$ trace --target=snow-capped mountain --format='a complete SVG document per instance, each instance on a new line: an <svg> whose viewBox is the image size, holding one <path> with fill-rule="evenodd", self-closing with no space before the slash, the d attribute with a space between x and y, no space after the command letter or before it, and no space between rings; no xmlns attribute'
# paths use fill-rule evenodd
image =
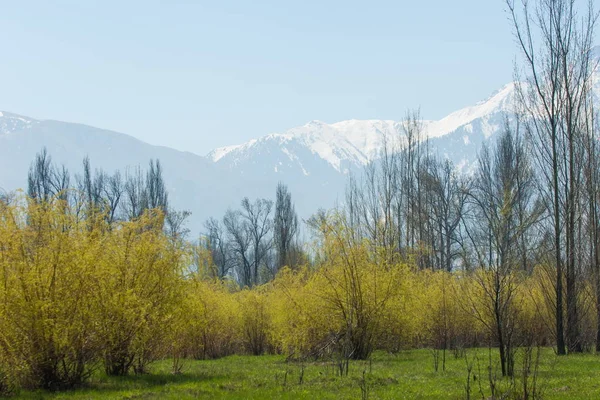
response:
<svg viewBox="0 0 600 400"><path fill-rule="evenodd" d="M175 208L193 211L188 225L194 235L203 229L203 222L210 216L220 217L228 207L237 207L243 196L273 198L276 185L280 181L289 185L300 216L306 218L320 208L329 208L342 200L348 173L359 173L370 160L376 159L385 143L392 148L405 139L403 121L351 120L329 124L315 120L282 133L267 135L240 145L215 149L205 157L164 147L150 145L127 135L84 125L48 120L39 120L6 112L0 112L0 188L11 190L26 187L27 172L35 154L45 146L56 163L65 165L73 175L80 172L83 157L89 156L93 167L110 172L140 166L145 167L151 158L160 159L163 165L172 203ZM432 147L458 164L474 161L481 144L500 130L505 116L510 115L514 94L514 85L508 85L487 99L474 106L457 111L438 121L422 121L423 130L431 139Z"/></svg>
<svg viewBox="0 0 600 400"><path fill-rule="evenodd" d="M204 221L210 216L221 217L229 207L239 207L242 197L257 198L273 198L278 181L285 181L292 191L298 212L303 217L307 217L320 207L327 208L333 206L338 194L344 189L345 177L329 167L327 163L314 155L303 152L303 148L292 149L298 158L311 165L311 170L317 166L324 171L307 179L300 169L283 176L273 171L247 170L226 168L203 156L159 146L153 146L125 134L72 123L49 120L39 120L2 111L0 117L0 189L10 191L26 188L28 170L37 153L45 147L56 165L65 165L72 175L81 174L83 157L89 156L93 168L102 169L109 173L140 167L146 168L150 159L159 159L162 164L172 206L177 209L191 211L192 215L188 221L188 227L194 236L203 230Z"/></svg>
<svg viewBox="0 0 600 400"><path fill-rule="evenodd" d="M322 173L322 162L327 163L329 167L341 174L346 174L365 165L371 160L376 159L385 145L389 148L397 148L405 138L405 126L403 121L378 120L351 120L329 124L319 121L312 121L304 125L279 134L271 134L240 145L217 148L206 156L216 163L244 174L267 173L286 174L299 171L306 176ZM515 85L510 83L482 102L455 112L438 121L421 121L423 136L430 138L432 147L458 164L472 162L482 142L497 133L502 128L504 119L512 114L515 98Z"/></svg>
<svg viewBox="0 0 600 400"><path fill-rule="evenodd" d="M74 174L80 172L82 159L89 155L92 166L110 172L138 166L145 167L151 158L160 159L163 165L172 203L175 208L193 211L188 226L194 235L203 230L203 222L209 217L221 217L228 207L237 207L244 196L252 198L273 198L277 182L288 184L300 216L305 219L320 208L330 208L343 199L344 188L350 173L358 174L368 162L377 158L384 146L392 149L402 145L405 138L404 122L384 120L351 120L332 123L313 121L282 133L273 133L240 145L219 148L203 156L148 144L127 135L84 125L48 120L40 120L0 111L0 188L11 190L26 187L27 171L37 152L46 147L56 163L65 165ZM512 119L516 94L515 84L508 84L485 100L452 113L437 121L421 121L422 131L429 139L430 150L453 161L460 169L472 166L483 143L490 140L504 128L505 121ZM594 76L594 92L600 95L600 73Z"/></svg>
<svg viewBox="0 0 600 400"><path fill-rule="evenodd" d="M6 112L0 112L0 135L8 135L14 132L23 130L38 122L32 118L24 117L19 115Z"/></svg>
<svg viewBox="0 0 600 400"><path fill-rule="evenodd" d="M289 161L295 161L306 176L310 174L304 167L296 153L297 147L304 147L313 154L324 160L339 172L344 172L344 166L351 164L364 165L371 159L375 158L382 147L384 137L398 137L402 129L402 123L393 121L369 120L351 120L330 124L319 121L312 121L303 126L295 128L281 134L271 134L257 140L252 140L247 143L237 146L219 148L209 153L208 157L218 163L228 163L233 167L239 164L244 158L259 149L264 149L266 144L276 143L279 149ZM278 165L274 165L274 169L278 169Z"/></svg>

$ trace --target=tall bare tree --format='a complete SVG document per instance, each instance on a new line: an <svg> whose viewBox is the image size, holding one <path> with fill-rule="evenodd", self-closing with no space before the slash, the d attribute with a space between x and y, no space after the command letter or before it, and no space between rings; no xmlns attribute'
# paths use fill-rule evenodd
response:
<svg viewBox="0 0 600 400"><path fill-rule="evenodd" d="M138 167L132 171L127 171L124 186L125 202L123 202L124 212L128 219L134 219L140 216L148 209L159 209L166 215L169 211L168 193L164 180L162 166L159 160L150 160L149 168L144 175L141 168Z"/></svg>
<svg viewBox="0 0 600 400"><path fill-rule="evenodd" d="M600 150L597 143L599 128L596 113L591 104L588 113L589 117L587 130L592 133L588 135L585 147L585 167L584 171L585 191L585 201L587 204L587 215L585 221L586 228L585 232L590 241L587 247L589 268L589 277L595 290L596 322L596 352L600 352Z"/></svg>
<svg viewBox="0 0 600 400"><path fill-rule="evenodd" d="M230 254L230 246L228 243L224 226L218 219L211 218L206 221L205 226L207 231L206 236L206 243L210 252L213 264L216 268L215 274L218 279L223 279L228 275L233 267L233 258Z"/></svg>
<svg viewBox="0 0 600 400"><path fill-rule="evenodd" d="M238 282L243 286L251 287L254 283L252 256L250 253L252 244L248 224L243 218L240 211L228 210L223 218L223 224L227 232L228 238L228 247L231 252L231 261L236 273Z"/></svg>
<svg viewBox="0 0 600 400"><path fill-rule="evenodd" d="M400 201L398 217L404 221L398 225L404 227L404 246L408 248L415 248L424 238L424 228L422 215L423 211L422 180L421 182L422 174L423 164L428 155L427 152L427 142L419 110L408 111L403 122L404 144L399 161L399 178L401 190L398 200Z"/></svg>
<svg viewBox="0 0 600 400"><path fill-rule="evenodd" d="M471 223L466 224L466 231L472 242L476 263L482 272L473 274L475 281L479 283L485 298L477 300L484 306L477 309L487 313L476 313L498 344L500 356L502 375L514 376L514 335L516 328L516 309L514 303L514 295L517 285L515 281L522 259L520 254L522 239L533 225L538 222L542 209L531 195L535 188L533 171L528 162L522 142L514 136L507 124L507 129L501 134L492 152L485 145L480 154L478 166L469 195ZM494 316L491 321L487 315Z"/></svg>
<svg viewBox="0 0 600 400"><path fill-rule="evenodd" d="M468 184L467 179L459 175L450 160L440 161L429 157L421 173L421 178L424 190L428 194L430 227L432 240L428 243L435 256L435 265L440 269L451 271L455 260L460 253L458 233L462 222L468 191Z"/></svg>
<svg viewBox="0 0 600 400"><path fill-rule="evenodd" d="M30 167L28 175L28 188L27 193L30 198L38 201L49 202L55 195L64 200L69 196L67 192L70 186L70 176L66 168L63 166L59 168L52 163L51 157L48 153L45 147L36 156Z"/></svg>
<svg viewBox="0 0 600 400"><path fill-rule="evenodd" d="M273 225L273 238L275 247L277 254L277 263L276 268L278 270L286 265L293 268L295 267L293 258L295 242L298 231L298 218L291 198L291 194L285 184L279 183L276 190L276 194L275 211Z"/></svg>
<svg viewBox="0 0 600 400"><path fill-rule="evenodd" d="M132 220L138 218L143 214L144 210L148 208L147 195L147 191L144 179L144 176L140 167L138 167L132 170L127 170L125 180L124 187L125 201L122 203L126 219Z"/></svg>
<svg viewBox="0 0 600 400"><path fill-rule="evenodd" d="M250 240L252 253L252 284L256 285L260 283L260 273L262 267L269 268L267 264L269 254L272 248L272 225L271 214L273 206L273 202L265 199L257 199L252 203L247 197L242 200L242 210L241 215L245 223Z"/></svg>
<svg viewBox="0 0 600 400"><path fill-rule="evenodd" d="M168 213L168 194L164 180L162 166L159 160L150 160L149 167L146 178L147 207L150 209L159 209L165 213Z"/></svg>
<svg viewBox="0 0 600 400"><path fill-rule="evenodd" d="M577 280L577 223L581 212L579 199L581 194L583 165L582 144L586 105L591 95L591 72L590 63L591 51L597 17L592 1L587 1L582 17L578 15L580 2L573 0L544 0L526 1L505 0L507 5L524 63L525 83L518 84L519 101L529 117L526 121L536 152L536 161L546 183L541 186L548 212L552 219L552 232L554 243L554 259L556 271L556 332L558 354L566 354L567 346L570 352L582 351L580 339ZM566 299L567 323L565 340L563 300L563 280L566 280Z"/></svg>
<svg viewBox="0 0 600 400"><path fill-rule="evenodd" d="M124 191L124 185L122 180L120 171L116 171L112 176L108 177L108 180L104 188L104 197L106 201L108 208L107 218L109 223L116 221L118 217L119 206L123 197Z"/></svg>

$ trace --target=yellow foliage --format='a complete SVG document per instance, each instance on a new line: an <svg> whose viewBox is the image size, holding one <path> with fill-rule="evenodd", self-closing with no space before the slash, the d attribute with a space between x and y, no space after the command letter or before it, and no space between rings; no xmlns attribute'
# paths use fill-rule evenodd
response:
<svg viewBox="0 0 600 400"><path fill-rule="evenodd" d="M98 361L104 361L108 373L125 374L133 366L140 372L150 360L164 355L173 314L181 297L181 267L184 262L184 250L162 233L162 214L151 212L135 221L109 226L97 220L94 224L81 220L64 202L57 200L42 204L31 200L11 206L0 204L0 285L2 289L0 311L0 360L6 364L2 368L17 374L22 384L52 388L74 386L87 377Z"/></svg>
<svg viewBox="0 0 600 400"><path fill-rule="evenodd" d="M323 341L330 333L331 315L326 310L326 305L322 298L318 296L317 286L311 272L305 268L295 271L285 267L278 275L273 283L273 290L271 294L272 304L272 327L271 338L277 349L292 358L298 358L318 351L314 347Z"/></svg>
<svg viewBox="0 0 600 400"><path fill-rule="evenodd" d="M239 304L224 283L216 281L205 281L194 277L185 282L185 293L180 315L181 322L177 339L183 355L197 359L204 359L222 357L239 350L242 342L241 333L241 312Z"/></svg>
<svg viewBox="0 0 600 400"><path fill-rule="evenodd" d="M160 228L160 214L147 213L137 220L119 224L105 240L103 256L97 263L97 277L93 286L97 297L99 313L99 333L102 337L105 367L108 374L124 375L133 367L139 372L143 372L147 363L167 355L168 347L164 347L171 330L175 314L183 297L181 276L185 252L174 242L169 240Z"/></svg>
<svg viewBox="0 0 600 400"><path fill-rule="evenodd" d="M553 344L552 270L539 266L529 275L517 272L500 276L492 270L452 273L417 269L413 262L400 262L392 250L380 248L368 241L359 241L337 216L323 218L315 268L283 268L271 283L242 291L230 282L215 280L209 253L192 248L162 232L163 214L151 210L134 221L109 224L100 214L84 220L59 199L45 204L26 199L10 205L0 202L0 393L20 385L51 388L69 387L81 382L100 364L110 375L143 372L149 362L164 357L206 359L244 352L255 354L279 352L294 358L337 356L348 358L367 358L375 348L391 351L422 346L445 350L488 344L493 337L495 296L507 305L502 312L503 326L514 343L525 343L535 337L539 344ZM582 328L589 342L596 326L594 293L589 282L583 283L581 292Z"/></svg>
<svg viewBox="0 0 600 400"><path fill-rule="evenodd" d="M99 344L98 336L95 332L95 292L88 286L94 279L96 260L101 257L103 250L102 242L72 215L64 213L64 205L59 202L42 207L32 202L10 207L0 203L0 286L1 290L0 327L1 359L9 364L3 367L19 376L20 384L50 388L58 388L79 383L90 373L89 368Z"/></svg>
<svg viewBox="0 0 600 400"><path fill-rule="evenodd" d="M246 288L240 292L236 293L236 298L239 303L241 311L241 321L243 344L246 350L250 353L256 355L260 355L267 351L270 346L269 340L271 325L271 317L269 307L270 303L269 300L270 294L265 286L252 289Z"/></svg>

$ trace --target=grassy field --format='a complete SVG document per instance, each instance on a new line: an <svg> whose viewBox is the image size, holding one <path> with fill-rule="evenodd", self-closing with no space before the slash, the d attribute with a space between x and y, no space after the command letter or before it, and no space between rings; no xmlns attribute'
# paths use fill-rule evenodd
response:
<svg viewBox="0 0 600 400"><path fill-rule="evenodd" d="M451 353L447 353L446 372L434 372L432 352L428 350L402 351L395 355L376 353L370 361L355 361L350 363L348 376L339 377L334 364L325 362L305 363L286 363L283 356L235 356L209 361L186 361L182 373L175 375L171 373L171 361L162 361L152 365L152 374L115 378L98 373L86 387L62 393L34 392L21 392L18 398L31 399L189 399L197 398L224 399L394 399L466 399L467 366L465 358L455 358ZM543 349L537 385L543 389L543 399L600 399L600 356L586 354L557 358L551 349ZM466 356L472 361L471 398L490 398L490 387L488 369L490 355L487 349L468 350ZM510 385L507 380L498 379L494 383L504 390ZM515 392L522 391L521 382L517 378ZM517 363L517 375L521 372L521 359ZM494 365L497 351L492 351L492 356Z"/></svg>

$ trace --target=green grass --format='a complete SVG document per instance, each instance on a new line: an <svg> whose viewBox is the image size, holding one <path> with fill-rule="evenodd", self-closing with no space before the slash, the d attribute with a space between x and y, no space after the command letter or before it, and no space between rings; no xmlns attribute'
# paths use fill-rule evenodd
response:
<svg viewBox="0 0 600 400"><path fill-rule="evenodd" d="M26 399L190 399L200 398L221 399L360 399L362 395L361 387L368 387L368 399L464 399L467 374L465 358L455 359L451 352L447 353L446 371L434 372L432 352L428 350L414 350L392 355L378 352L374 355L371 362L359 361L350 362L349 376L339 377L332 362L296 363L286 363L283 356L235 356L209 361L186 361L182 374L175 375L171 373L171 363L167 361L156 362L151 368L151 374L116 378L97 373L85 388L57 393L23 391L16 397ZM600 399L600 355L586 354L557 358L551 349L543 349L538 383L543 389L543 399ZM467 356L473 361L472 399L481 398L479 382L486 398L490 396L488 374L489 354L487 349L467 350ZM508 380L498 379L497 384L504 388L508 387ZM497 350L492 350L492 362L496 364ZM519 375L522 361L518 359L516 367ZM304 372L302 384L300 380L302 368ZM521 390L517 379L517 390Z"/></svg>

